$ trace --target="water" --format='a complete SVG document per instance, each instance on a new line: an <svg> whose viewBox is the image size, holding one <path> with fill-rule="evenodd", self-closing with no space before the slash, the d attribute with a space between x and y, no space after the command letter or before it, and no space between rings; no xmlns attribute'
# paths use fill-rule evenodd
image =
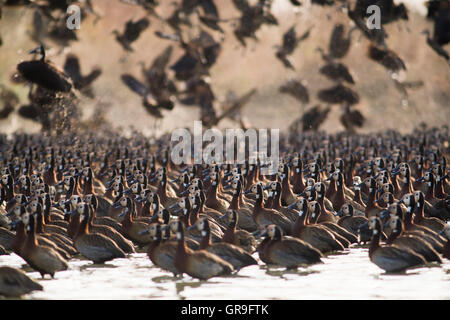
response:
<svg viewBox="0 0 450 320"><path fill-rule="evenodd" d="M442 265L409 270L404 274L388 274L369 261L367 248L349 248L340 254L330 255L323 259L324 263L299 269L295 271L274 267L268 267L258 260L258 254L254 254L260 265L243 268L237 275L214 278L204 281L197 280L186 275L182 278L174 278L171 273L162 270L152 264L145 253L133 253L125 259L117 259L102 265L96 265L84 259L74 258L69 261L69 270L55 274L55 280L48 276L42 281L40 274L30 269L20 257L14 254L7 256L0 256L0 266L7 265L25 270L30 277L39 281L44 286L44 291L30 294L22 297L26 299L60 299L64 300L93 299L108 300L125 299L163 299L167 300L182 299L222 299L226 300L267 299L309 299L313 300L326 299L450 299L450 261L446 259Z"/></svg>

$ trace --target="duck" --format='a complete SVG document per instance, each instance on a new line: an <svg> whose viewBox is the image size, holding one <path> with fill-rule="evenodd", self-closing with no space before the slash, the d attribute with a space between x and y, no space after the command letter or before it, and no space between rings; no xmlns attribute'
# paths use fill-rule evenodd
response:
<svg viewBox="0 0 450 320"><path fill-rule="evenodd" d="M121 223L111 217L107 216L97 216L97 212L98 206L97 196L93 194L86 194L82 199L82 201L92 206L93 212L93 222L97 224L104 225L106 225L114 229L118 232L121 233L122 229ZM80 201L81 203L81 199L80 197Z"/></svg>
<svg viewBox="0 0 450 320"><path fill-rule="evenodd" d="M295 269L301 266L322 263L323 254L320 251L306 242L300 239L288 236L284 236L281 228L276 225L272 224L267 226L261 236L266 238L262 247L259 251L260 258L267 264L272 264L282 266L288 269Z"/></svg>
<svg viewBox="0 0 450 320"><path fill-rule="evenodd" d="M249 189L244 192L244 194L253 193L256 197L254 208L253 206L252 216L255 222L259 228L263 227L269 224L275 224L279 226L283 229L284 234L289 235L291 234L292 223L289 219L279 212L275 210L262 207L263 195L263 188L261 183L255 184Z"/></svg>
<svg viewBox="0 0 450 320"><path fill-rule="evenodd" d="M197 220L191 218L192 212L193 211L192 204L188 197L181 197L176 205L179 209L173 212L183 211L183 214L180 218L188 229L186 231L185 229L185 234L188 238L192 238L196 241L200 242L202 237L200 232L195 229L189 229L195 222L193 222ZM218 242L223 236L223 232L220 227L215 225L215 226L212 230L211 234L213 242Z"/></svg>
<svg viewBox="0 0 450 320"><path fill-rule="evenodd" d="M95 264L102 264L108 261L118 258L126 258L125 252L110 238L102 234L95 232L91 232L89 224L89 221L92 209L88 204L82 202L77 205L78 214L80 214L81 220L78 230L73 240L73 244L80 254Z"/></svg>
<svg viewBox="0 0 450 320"><path fill-rule="evenodd" d="M147 257L151 260L153 264L162 269L173 273L174 276L180 275L181 273L175 266L175 257L177 249L177 241L173 239L163 241L162 228L160 224L156 223L152 223L149 227L148 232L152 240L148 246L147 251Z"/></svg>
<svg viewBox="0 0 450 320"><path fill-rule="evenodd" d="M403 205L399 203L393 203L385 212L384 210L380 217L381 219L386 212L390 217L397 216L402 220L405 233L418 235L432 245L433 249L442 254L443 247L445 243L445 239L440 235L425 227L417 225L413 223L411 215L405 213L402 207ZM389 223L384 225L386 225L390 227Z"/></svg>
<svg viewBox="0 0 450 320"><path fill-rule="evenodd" d="M294 237L303 240L311 245L322 253L328 253L334 251L340 251L344 250L344 246L337 240L334 234L323 226L316 224L312 225L308 223L308 201L301 196L298 201L290 206L293 210L295 208L299 210L297 219L292 227L291 234Z"/></svg>
<svg viewBox="0 0 450 320"><path fill-rule="evenodd" d="M228 222L228 226L224 233L222 238L222 242L229 243L240 247L249 253L253 253L256 248L256 240L254 236L246 230L242 229L236 230L239 224L238 222L240 218L236 210L230 209L225 213L224 217Z"/></svg>
<svg viewBox="0 0 450 320"><path fill-rule="evenodd" d="M148 223L134 219L134 214L133 201L128 197L124 196L117 202L112 206L118 208L122 207L122 211L119 216L124 217L121 223L122 227L122 232L124 236L140 247L143 247L150 243L151 239L149 236L141 233L143 230L148 229L149 223Z"/></svg>
<svg viewBox="0 0 450 320"><path fill-rule="evenodd" d="M280 194L281 205L286 206L287 206L295 202L297 198L292 191L291 186L289 182L290 174L290 170L288 164L284 164L280 166L281 171L279 171L277 175L280 181L281 187L281 196Z"/></svg>
<svg viewBox="0 0 450 320"><path fill-rule="evenodd" d="M368 218L374 216L379 216L379 214L383 209L376 202L376 191L377 191L375 178L370 177L366 177L362 183L368 188L368 197L365 210L365 216Z"/></svg>
<svg viewBox="0 0 450 320"><path fill-rule="evenodd" d="M357 243L357 237L347 231L336 223L327 221L318 223L318 220L320 217L321 212L320 205L317 201L312 201L308 203L309 218L309 222L311 225L318 224L325 227L331 231L335 236L338 241L342 243L345 248L349 247L351 243Z"/></svg>
<svg viewBox="0 0 450 320"><path fill-rule="evenodd" d="M25 243L27 236L26 227L21 218L25 215L26 211L24 206L17 206L13 209L15 218L11 224L13 230L15 230L15 234L13 239L10 244L11 250L15 253L20 256L22 255L22 249ZM72 257L69 255L77 253L75 249L70 253L64 250L64 246L59 247L57 242L54 242L51 237L47 234L36 234L36 238L39 245L44 246L50 247L59 253L64 259L68 260Z"/></svg>
<svg viewBox="0 0 450 320"><path fill-rule="evenodd" d="M196 228L200 231L202 235L202 239L200 243L199 250L205 250L214 254L231 264L235 270L239 270L245 267L258 264L256 260L249 253L243 249L233 244L228 243L224 242L217 242L213 244L211 240L210 221L205 218L201 218L190 228Z"/></svg>
<svg viewBox="0 0 450 320"><path fill-rule="evenodd" d="M269 198L272 198L271 205L267 207L280 212L293 222L296 218L297 217L297 213L293 210L287 208L287 206L282 206L281 201L281 196L282 190L281 183L277 181L273 181L263 188L263 190L269 190Z"/></svg>
<svg viewBox="0 0 450 320"><path fill-rule="evenodd" d="M441 259L438 252L434 250L432 246L427 242L418 236L410 234L404 234L403 229L403 223L399 216L394 216L389 221L392 231L389 236L386 240L386 244L390 245L394 244L402 248L406 248L411 250L416 253L424 257L427 262L433 262L442 263Z"/></svg>
<svg viewBox="0 0 450 320"><path fill-rule="evenodd" d="M437 217L443 220L448 220L450 217L450 210L446 204L444 199L436 197L435 192L435 188L436 180L435 175L431 172L427 171L424 176L423 176L417 180L427 183L427 188L425 194L425 212L431 216Z"/></svg>
<svg viewBox="0 0 450 320"><path fill-rule="evenodd" d="M98 203L96 212L98 216L107 216L111 207L112 201L98 194L104 194L106 191L106 189L102 182L96 179L92 170L89 166L82 169L82 175L84 183L83 194L85 196L89 194L95 195L97 203Z"/></svg>
<svg viewBox="0 0 450 320"><path fill-rule="evenodd" d="M314 185L314 190L316 193L316 200L320 206L321 210L321 214L318 221L319 223L324 222L335 222L338 220L335 216L333 207L331 204L331 209L327 209L326 205L325 204L325 184L322 182L316 182Z"/></svg>
<svg viewBox="0 0 450 320"><path fill-rule="evenodd" d="M177 240L177 245L174 265L180 273L185 273L194 278L202 280L206 280L213 277L227 275L231 274L234 270L233 266L219 257L205 250L199 250L195 251L188 248L186 245L184 237L184 226L182 221L175 220L170 223L171 230L176 234Z"/></svg>
<svg viewBox="0 0 450 320"><path fill-rule="evenodd" d="M241 180L237 179L233 179L229 186L233 191L233 196L229 206L228 210L235 210L239 216L238 227L247 231L252 232L256 231L258 227L254 220L252 216L252 210L243 199L243 190L242 192L243 185Z"/></svg>
<svg viewBox="0 0 450 320"><path fill-rule="evenodd" d="M292 189L293 193L298 195L302 193L305 187L305 182L303 170L303 162L301 158L299 157L294 157L292 161L293 175L291 179Z"/></svg>
<svg viewBox="0 0 450 320"><path fill-rule="evenodd" d="M388 273L394 273L403 272L407 269L420 267L426 265L426 261L424 257L416 253L409 249L400 247L394 244L392 245L380 245L380 237L382 229L380 218L373 216L369 218L369 227L372 231L372 235L369 250L369 255L370 261Z"/></svg>
<svg viewBox="0 0 450 320"><path fill-rule="evenodd" d="M371 231L367 228L361 228L362 225L368 223L368 219L364 216L353 216L354 210L353 206L349 203L345 203L337 213L336 215L341 218L336 223L345 229L349 232L358 237L358 242L366 243L366 242L370 241L371 235Z"/></svg>
<svg viewBox="0 0 450 320"><path fill-rule="evenodd" d="M36 238L35 227L36 226L35 217L33 214L26 213L22 219L23 223L26 225L27 237L21 251L21 257L26 261L29 266L40 273L42 278L48 273L53 279L56 272L64 271L69 268L68 262L55 250L49 247L39 245Z"/></svg>
<svg viewBox="0 0 450 320"><path fill-rule="evenodd" d="M206 197L205 206L218 211L222 213L223 214L225 214L227 210L230 205L231 204L219 196L218 198L218 187L220 183L219 173L215 172L210 175L211 185L211 186L207 192Z"/></svg>
<svg viewBox="0 0 450 320"><path fill-rule="evenodd" d="M88 223L89 225L89 229L91 233L96 233L104 235L114 241L121 250L125 253L135 253L135 250L132 241L127 239L119 232L113 228L107 225L98 224L94 224L94 208L90 205L90 211ZM89 206L85 201L84 203Z"/></svg>
<svg viewBox="0 0 450 320"><path fill-rule="evenodd" d="M429 228L422 225L415 224L413 219L415 204L415 199L414 195L409 193L410 194L405 194L402 198L397 204L404 204L407 208L406 212L403 217L403 221L405 225L405 230L420 230L436 239L438 241L442 243L444 242L443 237L439 236L438 233ZM398 209L396 212L398 213Z"/></svg>
<svg viewBox="0 0 450 320"><path fill-rule="evenodd" d="M414 201L416 205L414 211L414 216L413 221L415 224L425 226L438 233L442 231L445 227L445 223L441 219L434 217L424 217L425 207L425 197L423 192L419 190L415 190L413 194L414 197Z"/></svg>
<svg viewBox="0 0 450 320"><path fill-rule="evenodd" d="M0 296L9 297L13 297L17 298L30 293L34 291L43 291L43 286L36 281L27 276L23 271L18 269L7 266L2 266L0 269Z"/></svg>
<svg viewBox="0 0 450 320"><path fill-rule="evenodd" d="M158 180L159 184L157 193L160 199L160 203L166 208L170 208L173 204L177 203L178 199L175 192L172 189L172 192L168 193L167 184L167 174L163 171L161 171L157 173L156 178Z"/></svg>

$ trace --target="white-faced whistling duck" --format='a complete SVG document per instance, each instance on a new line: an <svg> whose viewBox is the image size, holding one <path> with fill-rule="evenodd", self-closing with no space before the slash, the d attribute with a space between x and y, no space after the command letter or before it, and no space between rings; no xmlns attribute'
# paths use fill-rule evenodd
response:
<svg viewBox="0 0 450 320"><path fill-rule="evenodd" d="M252 186L251 188L244 192L244 194L253 193L256 197L256 199L252 214L254 220L256 224L260 227L264 227L269 224L275 224L279 226L283 229L284 234L290 235L291 231L292 222L282 214L276 210L264 208L262 205L264 195L263 192L263 188L261 184L257 183Z"/></svg>
<svg viewBox="0 0 450 320"><path fill-rule="evenodd" d="M236 210L229 209L226 214L225 218L228 222L228 228L224 232L222 240L224 242L236 245L242 248L248 252L253 253L256 247L256 240L252 234L247 231L243 229L237 230L238 223L240 218Z"/></svg>
<svg viewBox="0 0 450 320"><path fill-rule="evenodd" d="M339 242L331 231L317 224L312 225L308 224L308 213L309 213L307 200L301 197L296 203L291 205L290 208L299 210L298 217L292 227L291 233L293 237L300 239L308 243L321 252L326 253L340 250L344 250L344 246Z"/></svg>
<svg viewBox="0 0 450 320"><path fill-rule="evenodd" d="M205 280L212 277L230 274L234 269L232 265L215 255L204 250L193 251L186 246L184 235L184 226L182 222L175 220L170 223L171 230L176 234L178 242L175 258L175 266L180 273L186 273L192 277Z"/></svg>
<svg viewBox="0 0 450 320"><path fill-rule="evenodd" d="M437 251L434 250L430 244L421 238L417 236L413 235L407 235L403 234L403 223L398 216L395 216L390 219L391 229L392 231L389 236L386 240L386 244L390 245L394 244L402 248L406 248L411 250L423 256L427 262L434 262L443 263Z"/></svg>
<svg viewBox="0 0 450 320"><path fill-rule="evenodd" d="M202 235L202 239L200 243L199 250L205 250L214 254L218 256L224 260L232 264L235 270L238 270L244 267L251 265L256 265L257 261L247 252L243 249L233 244L228 243L224 242L218 242L213 244L211 241L210 222L205 218L200 218L192 228L196 228L200 231Z"/></svg>
<svg viewBox="0 0 450 320"><path fill-rule="evenodd" d="M0 296L11 297L19 297L25 295L34 291L43 291L43 286L36 281L30 278L22 271L18 269L13 268L6 266L2 266L4 267L0 267Z"/></svg>
<svg viewBox="0 0 450 320"><path fill-rule="evenodd" d="M369 249L369 257L372 262L382 269L389 273L396 272L402 272L409 268L424 266L427 263L424 257L410 250L394 245L380 245L380 237L382 229L380 218L375 217L369 217L369 227L372 231L372 236Z"/></svg>
<svg viewBox="0 0 450 320"><path fill-rule="evenodd" d="M345 229L349 232L358 237L358 242L362 242L364 243L369 241L371 237L371 233L368 228L360 228L361 225L368 222L368 219L364 216L353 216L354 209L352 205L346 202L336 214L339 218L337 224Z"/></svg>
<svg viewBox="0 0 450 320"><path fill-rule="evenodd" d="M78 204L77 210L81 218L81 223L73 241L75 247L80 253L82 255L95 263L102 263L118 258L126 258L125 253L118 246L115 242L108 237L102 234L94 232L91 233L89 226L89 220L92 208L84 202Z"/></svg>
<svg viewBox="0 0 450 320"><path fill-rule="evenodd" d="M44 278L45 274L49 274L53 279L56 272L63 271L68 269L68 263L58 252L48 247L39 245L36 238L35 229L35 215L26 213L23 218L23 221L26 226L28 234L24 246L22 247L21 256L30 266L41 274L42 278Z"/></svg>
<svg viewBox="0 0 450 320"><path fill-rule="evenodd" d="M259 253L261 260L268 264L280 265L290 269L294 269L300 266L319 263L322 263L321 258L323 257L321 252L303 240L287 236L283 236L282 229L276 225L271 224L267 226L261 236L268 238L267 239L259 250Z"/></svg>
<svg viewBox="0 0 450 320"><path fill-rule="evenodd" d="M357 237L352 234L348 232L343 228L333 222L326 221L318 223L318 218L319 220L321 214L320 205L317 201L312 201L308 203L308 210L309 224L314 225L316 224L324 227L333 233L335 237L345 248L349 247L351 243L357 243Z"/></svg>
<svg viewBox="0 0 450 320"><path fill-rule="evenodd" d="M151 239L148 235L142 234L141 235L141 231L148 229L149 224L135 219L134 205L133 201L128 197L122 197L119 201L114 204L113 203L113 207L122 208L119 216L123 216L122 225L122 231L125 236L136 244L141 247L149 243Z"/></svg>

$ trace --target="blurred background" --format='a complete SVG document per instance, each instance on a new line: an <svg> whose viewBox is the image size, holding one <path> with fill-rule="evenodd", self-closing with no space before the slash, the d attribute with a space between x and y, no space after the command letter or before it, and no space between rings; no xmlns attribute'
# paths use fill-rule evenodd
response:
<svg viewBox="0 0 450 320"><path fill-rule="evenodd" d="M344 24L346 32L354 25L341 5L324 6L301 0L302 6L295 6L288 0L274 0L270 11L277 19L278 25L263 24L256 32L257 39L247 39L245 48L232 33L236 26L236 21L220 22L223 33L207 28L193 18L191 27L183 34L187 38L194 37L201 27L222 45L218 59L209 70L209 82L216 98L214 105L215 112L221 115L224 98L232 91L238 97L253 89L257 90L242 109L241 114L254 128L277 128L285 130L308 109L317 104L327 106L317 98L319 90L333 86L334 82L318 72L324 62L317 47L327 50L333 27L338 23ZM84 120L92 119L96 113L102 112L104 120L116 128L128 129L132 127L146 134L153 133L154 119L142 106L142 99L121 82L121 74L128 73L142 80L141 61L147 66L171 43L174 47L168 66L174 63L184 54L180 44L155 36L155 31L175 33L166 23L138 5L116 0L96 0L90 2L97 15L89 14L81 21L81 29L75 31L77 39L63 46L49 38L45 41L48 59L61 69L68 54L75 54L79 57L82 74L86 74L95 67L102 68L102 73L92 84L94 98L80 96L80 109ZM450 117L450 65L427 45L423 29L433 30L433 20L426 19L427 9L423 0L393 1L398 4L403 2L408 11L408 20L399 20L385 26L387 34L386 45L404 61L407 68L398 75L402 81L423 81L423 86L408 90L408 103L401 102L403 97L384 67L366 56L369 42L358 29L351 34L352 43L348 54L340 60L351 70L355 83L349 86L359 94L361 100L354 106L367 119L358 132L371 132L391 128L404 133L409 132L422 121L430 126L448 124ZM2 41L0 48L0 83L18 95L21 104L27 103L29 89L26 85L10 82L19 62L33 58L28 52L40 44L32 39L34 8L30 6L3 6L0 22L0 34ZM158 123L158 133L169 132L178 127L193 127L193 121L200 118L200 108L176 102L173 110L161 110L163 117ZM288 58L295 69L286 68L276 56L276 45L281 45L284 33L294 26L298 36L310 29L309 37L302 41ZM113 30L123 31L127 21L140 19L146 16L151 23L131 45L134 51L128 52L117 42ZM0 120L0 131L6 133L19 132L39 132L40 124L19 116L17 112L13 112L5 119ZM296 78L308 89L310 103L302 103L291 96L280 92L278 88L290 78ZM342 105L330 105L330 113L319 129L332 133L345 129L339 118L343 111ZM221 19L231 19L241 16L232 0L214 0ZM168 18L181 1L160 0L155 9L159 17ZM240 126L239 122L226 118L218 123L218 128L234 128ZM168 76L173 79L173 71L167 68Z"/></svg>

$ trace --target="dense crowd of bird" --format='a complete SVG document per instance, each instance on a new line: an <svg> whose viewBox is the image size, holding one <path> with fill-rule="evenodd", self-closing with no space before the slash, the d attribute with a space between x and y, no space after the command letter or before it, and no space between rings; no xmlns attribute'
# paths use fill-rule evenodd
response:
<svg viewBox="0 0 450 320"><path fill-rule="evenodd" d="M78 56L68 54L62 71L46 59L46 38L64 47L77 40L75 32L59 26L71 1L3 1L2 6L29 6L35 10L32 39L40 45L31 51L37 58L19 63L13 81L30 85L29 104L20 106L20 99L2 84L0 98L3 103L0 118L7 118L16 108L19 115L42 123L43 134L0 134L0 254L16 254L43 277L68 270L70 259L83 258L99 264L137 252L146 252L152 264L177 276L185 274L200 279L237 273L241 268L262 263L292 268L323 262L325 256L357 246L368 246L369 260L387 272L402 272L406 269L441 264L443 259L450 259L450 183L448 160L450 152L448 127L418 127L413 133L404 135L392 130L370 135L357 134L355 128L363 126L365 118L357 108L359 94L351 87L355 82L351 70L340 61L350 51L352 34L358 29L369 40L368 57L384 66L402 91L421 84L401 83L393 74L407 68L401 58L386 46L384 29L368 29L365 23L367 6L376 4L382 7L382 24L408 18L406 8L387 0L358 0L352 10L346 1L310 1L315 5L345 8L355 27L348 30L340 23L334 27L327 50L318 48L324 62L319 72L337 84L319 91L318 98L326 107L318 104L306 111L280 139L281 156L275 174L263 175L261 171L272 160L247 157L244 163L175 165L170 158L171 140L165 135L151 140L138 132L127 138L112 130L77 130L79 93L94 98L93 82L103 73L99 66L83 76ZM133 54L133 44L150 25L150 18L161 20L172 28L172 33L156 30L155 35L171 43L147 66L143 61L141 78L128 73L120 75L122 83L142 98L142 105L155 120L164 117L163 110L173 110L176 103L199 106L204 127L214 126L227 116L246 128L251 127L238 112L258 90L252 89L240 98L230 92L221 114L217 115L209 71L220 55L221 45L209 32L225 33L221 25L231 20L221 18L213 0L182 0L169 18L160 17L157 1L122 1L143 8L147 15L137 21L129 20L122 31L113 31L117 41L127 54ZM279 21L271 12L272 1L261 0L252 5L245 0L232 0L241 15L235 20L234 35L242 46L257 39L257 31L262 25L277 26ZM449 42L449 1L429 1L427 18L435 20L433 36L427 30L427 43L439 54L448 59L442 46ZM6 266L0 268L0 295L19 296L44 287L23 272ZM295 24L284 35L274 54L285 68L295 70L295 62L288 58L298 46L307 41L313 25L306 29L298 37ZM333 103L342 106L341 122L347 130L333 135L317 131L326 118ZM311 101L308 90L301 80L292 78L278 88L280 92L292 95L303 105ZM187 39L181 30L192 27L192 17L197 15L202 27L198 34ZM183 49L183 54L173 65L168 66L175 44ZM90 2L85 0L81 17L92 14L101 19ZM292 7L301 6L301 1L291 0ZM174 71L172 79L167 69Z"/></svg>
<svg viewBox="0 0 450 320"><path fill-rule="evenodd" d="M362 245L368 247L370 261L387 272L402 272L409 268L440 265L443 259L450 259L450 228L449 169L447 161L450 152L448 127L436 128L418 128L413 134L405 135L390 131L374 135L305 133L294 140L286 138L280 141L281 156L275 174L262 175L261 170L274 160L249 157L241 164L203 164L175 165L170 158L171 142L168 136L152 142L137 132L133 138L126 138L114 132L99 133L92 131L64 133L58 136L35 134L16 134L9 138L5 135L0 137L1 198L0 219L0 252L19 256L43 277L67 270L71 259L87 259L95 263L103 263L136 252L146 252L153 264L178 276L183 274L202 279L239 272L240 268L261 263L292 268L323 262L324 256ZM0 271L0 294L16 294L18 285L26 292L39 289L35 282L22 280L23 273L4 269Z"/></svg>

